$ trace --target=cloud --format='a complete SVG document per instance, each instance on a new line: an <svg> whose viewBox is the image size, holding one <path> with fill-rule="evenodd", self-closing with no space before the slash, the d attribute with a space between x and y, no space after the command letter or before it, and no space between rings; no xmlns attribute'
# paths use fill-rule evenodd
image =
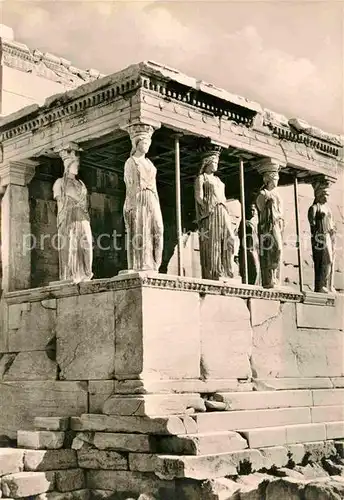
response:
<svg viewBox="0 0 344 500"><path fill-rule="evenodd" d="M46 2L14 1L4 1L3 10L4 22L14 28L16 38L32 47L51 52L65 57L81 67L93 67L104 73L114 72L135 62L150 59L175 67L186 73L257 101L263 105L290 117L297 116L330 131L339 132L343 130L343 71L340 62L342 54L329 34L323 37L322 51L315 56L307 53L309 30L304 36L306 43L304 53L293 46L293 52L287 45L283 48L277 46L258 22L243 24L235 31L228 32L228 23L222 23L220 30L217 25L217 9L210 10L208 3L208 18L201 22L202 16L188 16L184 13L202 9L202 3L193 2L193 7L178 2L142 1L90 1L62 2ZM265 20L265 28L269 26L269 19ZM258 1L256 9L260 9Z"/></svg>

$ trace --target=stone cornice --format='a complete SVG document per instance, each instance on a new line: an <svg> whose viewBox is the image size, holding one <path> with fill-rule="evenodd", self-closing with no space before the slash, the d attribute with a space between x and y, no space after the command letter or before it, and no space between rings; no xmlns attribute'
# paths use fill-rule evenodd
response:
<svg viewBox="0 0 344 500"><path fill-rule="evenodd" d="M219 295L231 297L268 299L269 300L278 300L284 302L303 302L303 296L301 293L291 289L265 289L248 285L234 284L216 281L141 272L143 273L136 273L126 274L107 279L98 279L76 285L74 284L55 284L35 289L12 292L5 294L5 299L8 304L39 301L52 298L58 298L75 295L80 295L135 288L154 288L181 291L196 292L202 295L206 294Z"/></svg>

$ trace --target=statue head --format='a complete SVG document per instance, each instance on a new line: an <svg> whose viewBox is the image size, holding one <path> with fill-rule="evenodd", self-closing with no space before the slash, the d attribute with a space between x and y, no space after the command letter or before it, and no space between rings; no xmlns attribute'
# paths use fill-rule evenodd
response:
<svg viewBox="0 0 344 500"><path fill-rule="evenodd" d="M74 176L78 175L80 164L80 152L83 150L77 145L73 144L69 144L68 146L60 150L59 154L64 164L64 175L70 175Z"/></svg>
<svg viewBox="0 0 344 500"><path fill-rule="evenodd" d="M213 147L212 149L203 153L202 163L200 171L200 174L207 173L207 174L211 174L217 171L218 167L221 149L220 147Z"/></svg>
<svg viewBox="0 0 344 500"><path fill-rule="evenodd" d="M271 171L273 172L265 172L263 175L263 179L264 185L266 189L271 190L275 189L278 185L279 177L279 173L277 172Z"/></svg>
<svg viewBox="0 0 344 500"><path fill-rule="evenodd" d="M249 220L253 219L257 214L257 209L255 204L254 203L250 203L246 208L246 219Z"/></svg>
<svg viewBox="0 0 344 500"><path fill-rule="evenodd" d="M329 196L329 190L330 182L326 179L318 179L320 180L314 182L312 185L313 185L315 200L316 203L324 204L327 203Z"/></svg>
<svg viewBox="0 0 344 500"><path fill-rule="evenodd" d="M132 144L132 149L130 155L131 157L137 152L142 155L147 154L151 145L152 135L154 131L153 127L149 125L140 124L136 124L129 127L128 130Z"/></svg>

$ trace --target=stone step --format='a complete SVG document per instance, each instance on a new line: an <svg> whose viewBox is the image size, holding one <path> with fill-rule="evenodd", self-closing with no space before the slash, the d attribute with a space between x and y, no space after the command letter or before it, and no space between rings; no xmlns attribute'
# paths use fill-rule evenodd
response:
<svg viewBox="0 0 344 500"><path fill-rule="evenodd" d="M192 416L197 425L198 432L203 433L227 431L234 430L281 426L311 423L311 417L310 408L302 407L294 408L271 409L257 410L247 410L216 412L202 413L198 413Z"/></svg>
<svg viewBox="0 0 344 500"><path fill-rule="evenodd" d="M57 431L64 431L69 429L69 423L70 419L67 417L34 417L34 427L36 430Z"/></svg>
<svg viewBox="0 0 344 500"><path fill-rule="evenodd" d="M230 431L225 432L205 433L160 437L157 441L156 446L158 453L162 453L186 455L205 455L242 450L248 447L247 441L241 435L236 432Z"/></svg>
<svg viewBox="0 0 344 500"><path fill-rule="evenodd" d="M238 431L247 441L250 448L260 448L280 445L302 443L316 441L321 441L326 439L326 429L325 424L301 424L295 425L261 428L241 430Z"/></svg>
<svg viewBox="0 0 344 500"><path fill-rule="evenodd" d="M286 390L284 391L264 391L238 392L218 392L212 397L217 401L225 402L227 410L251 410L262 409L279 408L298 407L313 406L312 390Z"/></svg>
<svg viewBox="0 0 344 500"><path fill-rule="evenodd" d="M17 433L17 439L18 447L22 448L35 449L62 449L66 436L65 432L57 431L25 431L19 430Z"/></svg>
<svg viewBox="0 0 344 500"><path fill-rule="evenodd" d="M329 405L327 406L315 406L311 408L311 418L313 423L323 422L340 421L344 421L344 406Z"/></svg>

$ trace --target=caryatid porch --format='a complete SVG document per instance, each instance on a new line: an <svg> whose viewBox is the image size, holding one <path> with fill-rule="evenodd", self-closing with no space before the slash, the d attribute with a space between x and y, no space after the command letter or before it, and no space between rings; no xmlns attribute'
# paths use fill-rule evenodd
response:
<svg viewBox="0 0 344 500"><path fill-rule="evenodd" d="M2 190L2 288L3 330L0 350L10 356L5 379L14 383L28 376L27 352L39 352L38 357L50 356L45 374L39 373L34 380L54 380L60 388L69 381L93 381L94 392L100 391L104 401L113 393L122 394L173 392L186 394L172 396L174 412L199 403L199 394L225 390L252 389L252 382L268 379L272 384L292 378L295 388L319 383L328 388L329 377L343 377L339 351L333 351L334 338L340 345L340 304L336 306L333 296L303 294L301 265L299 289L269 289L237 283L212 281L183 275L182 231L194 229L194 180L200 169L200 148L222 146L219 175L226 185L228 199L247 200L261 186L261 177L256 170L256 160L266 159L280 167L280 185L294 184L296 197L298 182L310 182L316 177L336 179L342 166L341 140L311 127L299 120L287 122L283 117L262 109L259 105L151 62L137 65L67 93L49 98L44 107L32 106L6 118L2 124L2 159L0 174ZM51 185L62 174L62 163L57 152L75 145L83 149L80 173L91 195L91 225L94 236L124 234L122 211L124 199L123 166L130 153L130 141L126 130L133 124L152 125L155 130L149 156L158 170L158 189L165 227L164 254L160 274L116 275L127 266L123 241L105 250L95 248L94 281L78 284L48 284L58 279L58 256L51 240L56 231L55 203L52 199ZM267 346L260 327L271 320L275 325L276 346ZM179 251L179 277L164 275L176 244ZM116 412L132 412L130 405L125 397L116 401ZM38 243L45 234L51 238L43 249L31 244L28 234ZM322 306L310 305L309 301L331 305L331 316L325 320ZM294 349L307 349L312 353L300 363ZM99 411L102 403L95 403L82 411ZM316 342L308 336L311 331L319 331ZM266 363L271 348L274 363ZM315 363L311 356L316 352L319 358ZM327 334L327 328L332 331L332 341ZM112 412L111 399L106 411Z"/></svg>

